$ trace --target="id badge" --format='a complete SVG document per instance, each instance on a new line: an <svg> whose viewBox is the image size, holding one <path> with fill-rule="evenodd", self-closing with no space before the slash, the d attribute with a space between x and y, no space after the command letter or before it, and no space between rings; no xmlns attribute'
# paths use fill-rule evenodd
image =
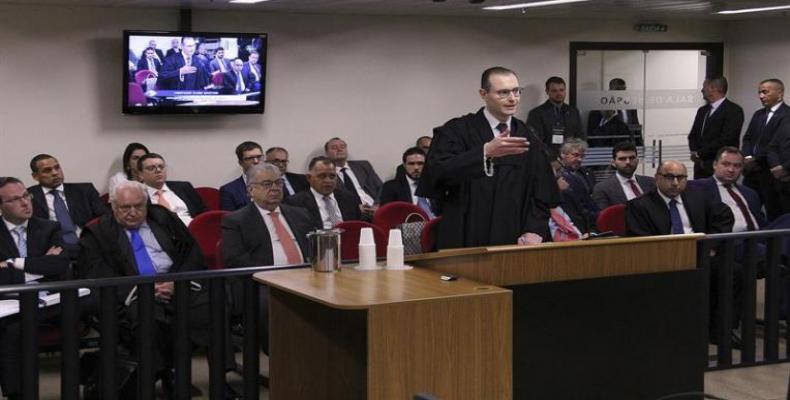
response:
<svg viewBox="0 0 790 400"><path fill-rule="evenodd" d="M556 128L556 127L552 129L552 144L562 144L564 141L564 136L565 132L564 128Z"/></svg>

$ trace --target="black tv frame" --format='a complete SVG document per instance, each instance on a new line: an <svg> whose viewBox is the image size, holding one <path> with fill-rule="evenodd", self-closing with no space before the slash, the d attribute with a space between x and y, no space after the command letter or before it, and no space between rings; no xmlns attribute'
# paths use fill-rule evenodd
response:
<svg viewBox="0 0 790 400"><path fill-rule="evenodd" d="M206 32L177 30L173 31L167 30L123 30L122 61L122 113L132 115L172 114L264 114L265 105L266 79L267 75L266 71L268 47L268 34L264 33L234 32ZM241 106L190 106L168 107L136 107L128 105L128 60L129 40L130 36L190 36L203 38L222 37L240 37L259 38L262 42L261 47L258 51L260 56L259 61L261 66L262 84L264 90L260 90L259 105Z"/></svg>

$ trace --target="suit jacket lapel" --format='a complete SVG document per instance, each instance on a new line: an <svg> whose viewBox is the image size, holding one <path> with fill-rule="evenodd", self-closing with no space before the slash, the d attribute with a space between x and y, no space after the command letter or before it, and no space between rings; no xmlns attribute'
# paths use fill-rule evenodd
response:
<svg viewBox="0 0 790 400"><path fill-rule="evenodd" d="M4 222L0 219L0 253L6 258L15 258L19 256L18 250L12 236Z"/></svg>
<svg viewBox="0 0 790 400"><path fill-rule="evenodd" d="M299 247L305 260L307 259L308 247L307 238L299 233L304 233L300 231L301 226L298 225L296 220L294 219L290 209L286 207L281 207L282 214L292 231Z"/></svg>
<svg viewBox="0 0 790 400"><path fill-rule="evenodd" d="M32 187L29 191L33 196L33 200L34 214L42 218L49 219L49 212L44 193L42 185L37 185Z"/></svg>
<svg viewBox="0 0 790 400"><path fill-rule="evenodd" d="M649 194L650 198L654 205L657 212L656 215L656 220L658 231L664 234L671 234L671 219L669 213L669 209L667 205L664 200L656 190Z"/></svg>
<svg viewBox="0 0 790 400"><path fill-rule="evenodd" d="M480 140L480 143L486 143L494 138L494 134L483 112L482 107L474 117L474 127Z"/></svg>

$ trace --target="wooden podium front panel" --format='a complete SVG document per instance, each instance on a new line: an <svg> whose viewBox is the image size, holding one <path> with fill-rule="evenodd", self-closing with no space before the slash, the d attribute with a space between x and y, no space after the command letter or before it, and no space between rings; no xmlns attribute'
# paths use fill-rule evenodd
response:
<svg viewBox="0 0 790 400"><path fill-rule="evenodd" d="M414 256L407 259L411 264L495 285L505 286L653 273L696 269L696 242L702 234L690 234L632 238L606 239L557 243L548 243L532 246L500 246L450 250Z"/></svg>
<svg viewBox="0 0 790 400"><path fill-rule="evenodd" d="M411 399L416 393L428 393L440 399L474 400L483 399L512 399L512 317L511 292L434 301L383 305L371 308L368 313L369 360L368 383L368 399Z"/></svg>

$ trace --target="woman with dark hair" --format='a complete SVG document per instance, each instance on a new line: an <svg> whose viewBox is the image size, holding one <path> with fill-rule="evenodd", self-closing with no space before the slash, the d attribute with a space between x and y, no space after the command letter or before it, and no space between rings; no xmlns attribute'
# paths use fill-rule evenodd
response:
<svg viewBox="0 0 790 400"><path fill-rule="evenodd" d="M115 174L110 178L109 185L110 190L119 183L127 180L140 181L139 175L139 171L137 167L137 163L140 157L150 152L147 147L140 143L134 142L128 144L125 149L122 157L123 167L123 171Z"/></svg>

